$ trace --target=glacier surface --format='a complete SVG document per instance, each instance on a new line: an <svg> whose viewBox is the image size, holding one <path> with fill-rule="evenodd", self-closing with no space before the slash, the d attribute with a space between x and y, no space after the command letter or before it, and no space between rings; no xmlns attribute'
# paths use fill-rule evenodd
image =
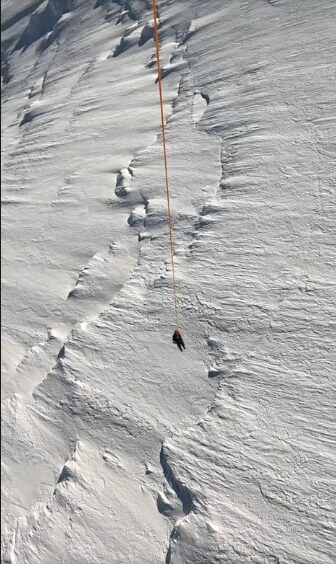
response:
<svg viewBox="0 0 336 564"><path fill-rule="evenodd" d="M182 355L171 342L174 315L151 2L142 0L2 0L2 20L2 561L7 564L333 564L336 557L335 350L332 345L336 322L335 95L336 3L332 0L162 0L158 1L180 321L187 349Z"/></svg>

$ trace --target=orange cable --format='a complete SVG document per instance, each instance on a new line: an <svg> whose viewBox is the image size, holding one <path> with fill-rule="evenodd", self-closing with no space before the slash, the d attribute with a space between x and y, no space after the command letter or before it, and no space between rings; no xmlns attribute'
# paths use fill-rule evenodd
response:
<svg viewBox="0 0 336 564"><path fill-rule="evenodd" d="M165 119L163 103L163 93L161 75L161 73L159 39L158 29L156 0L152 0L152 8L154 24L154 35L157 59L157 63L158 81L160 101L161 125L162 135L165 176L166 194L167 201L168 219L170 242L170 247L172 270L173 282L174 304L175 308L176 328L178 328L178 314L177 303L176 282L174 256L174 245L173 238L172 219L170 201L169 179L168 172L167 152L166 147Z"/></svg>

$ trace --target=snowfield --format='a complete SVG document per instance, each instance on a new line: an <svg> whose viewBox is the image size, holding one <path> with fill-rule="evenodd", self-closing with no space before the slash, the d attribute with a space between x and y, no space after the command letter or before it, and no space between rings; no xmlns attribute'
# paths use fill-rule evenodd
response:
<svg viewBox="0 0 336 564"><path fill-rule="evenodd" d="M336 227L335 187L336 127L336 5L335 0L158 0L180 324L187 349L182 354L173 344L174 314L151 1L144 0L2 0L2 560L3 564L332 564L336 562L336 435L335 431Z"/></svg>

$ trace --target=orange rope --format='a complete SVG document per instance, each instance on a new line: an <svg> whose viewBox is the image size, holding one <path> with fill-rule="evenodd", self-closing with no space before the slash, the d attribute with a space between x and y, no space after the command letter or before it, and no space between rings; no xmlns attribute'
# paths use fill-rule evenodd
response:
<svg viewBox="0 0 336 564"><path fill-rule="evenodd" d="M158 83L159 89L161 121L162 137L164 161L165 177L166 195L167 201L168 219L170 242L170 248L172 269L174 302L176 323L176 328L178 328L178 316L177 303L176 282L174 256L174 245L173 238L172 219L170 201L169 181L166 142L165 123L165 119L163 101L163 93L161 77L160 51L159 42L156 0L152 0L152 8L154 24L154 35L157 60Z"/></svg>

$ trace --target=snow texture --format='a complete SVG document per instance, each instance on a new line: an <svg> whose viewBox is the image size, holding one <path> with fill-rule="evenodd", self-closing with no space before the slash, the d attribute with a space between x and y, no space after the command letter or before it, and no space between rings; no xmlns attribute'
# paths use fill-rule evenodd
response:
<svg viewBox="0 0 336 564"><path fill-rule="evenodd" d="M159 0L159 16L180 322L187 349L181 354L172 342L174 314L151 2L142 0L2 0L2 322L2 562L8 564L334 564L336 556L335 529L335 360L335 198L335 89L336 5L333 0Z"/></svg>

